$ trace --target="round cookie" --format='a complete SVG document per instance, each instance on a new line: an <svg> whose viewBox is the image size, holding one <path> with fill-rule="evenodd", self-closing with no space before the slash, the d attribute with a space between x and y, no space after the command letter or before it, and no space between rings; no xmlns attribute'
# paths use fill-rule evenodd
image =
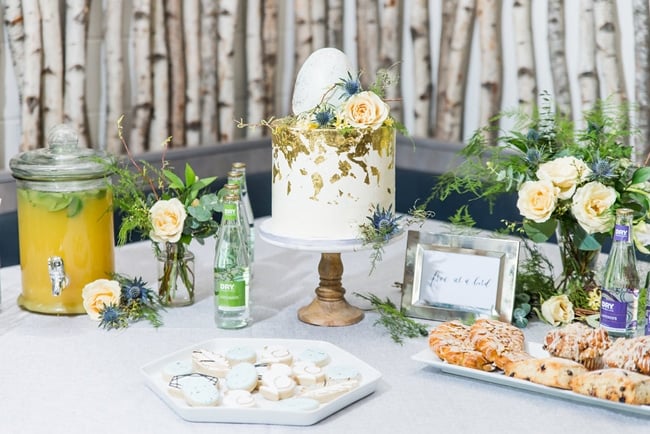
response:
<svg viewBox="0 0 650 434"><path fill-rule="evenodd" d="M321 350L309 348L301 352L297 359L307 362L311 362L320 367L322 367L328 364L330 360L329 354Z"/></svg>
<svg viewBox="0 0 650 434"><path fill-rule="evenodd" d="M336 365L334 366L330 366L325 369L326 380L326 384L340 383L353 380L360 381L361 375L357 369L349 366Z"/></svg>
<svg viewBox="0 0 650 434"><path fill-rule="evenodd" d="M257 371L254 365L249 363L244 362L236 365L226 374L225 381L226 385L229 390L245 390L251 392L257 387L258 381L258 376Z"/></svg>
<svg viewBox="0 0 650 434"><path fill-rule="evenodd" d="M225 354L225 357L232 367L237 364L245 362L250 363L255 363L257 360L257 356L256 352L252 349L248 347L242 346L230 348Z"/></svg>
<svg viewBox="0 0 650 434"><path fill-rule="evenodd" d="M217 387L211 381L204 377L188 377L186 381L181 384L181 391L188 405L195 407L214 406L218 405L221 398L221 395Z"/></svg>

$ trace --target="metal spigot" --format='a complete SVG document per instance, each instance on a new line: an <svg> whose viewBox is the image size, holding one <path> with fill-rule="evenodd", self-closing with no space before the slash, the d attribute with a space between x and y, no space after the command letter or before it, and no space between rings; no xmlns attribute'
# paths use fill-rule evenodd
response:
<svg viewBox="0 0 650 434"><path fill-rule="evenodd" d="M48 267L52 288L52 296L59 296L61 292L68 284L69 280L65 272L63 259L58 256L53 256L48 259Z"/></svg>

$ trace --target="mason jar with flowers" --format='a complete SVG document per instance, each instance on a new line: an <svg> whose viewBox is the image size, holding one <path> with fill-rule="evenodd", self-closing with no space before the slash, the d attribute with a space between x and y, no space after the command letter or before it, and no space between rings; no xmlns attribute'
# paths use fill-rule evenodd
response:
<svg viewBox="0 0 650 434"><path fill-rule="evenodd" d="M114 206L121 212L121 222L118 234L118 244L125 244L133 232L144 238L148 237L153 243L153 248L158 266L158 295L163 306L179 306L192 304L194 300L195 279L194 270L194 255L188 248L193 239L202 244L205 238L215 236L219 227L214 214L220 210L218 197L215 193L209 192L208 187L215 181L216 177L200 178L188 163L185 167L183 179L170 168L163 152L159 168L146 161L136 161L130 153L121 133L121 123L118 123L120 135L127 153L127 158L112 164L111 169L117 181L112 184Z"/></svg>
<svg viewBox="0 0 650 434"><path fill-rule="evenodd" d="M515 130L498 135L493 143L487 138L493 135L499 121L476 132L461 153L463 160L453 171L441 177L430 198L444 199L452 193L468 193L488 201L491 207L497 197L505 193L514 193L521 221L504 221L507 230L524 235L534 243L546 242L555 235L558 243L562 269L555 279L549 277L553 272L553 265L534 244L526 243L529 255L527 262L520 263L516 299L525 311L515 311L513 316L525 326L525 317L532 311L554 323L564 323L571 315L562 313L567 311L589 314L598 310L600 299L599 283L595 265L604 242L612 236L616 208L624 207L634 209L635 242L639 252L650 253L642 235L650 218L650 167L635 165L631 159L633 149L629 144L633 132L629 127L627 107L614 106L601 101L593 110L583 113L585 128L581 129L553 111L551 99L544 97L545 103L536 116L528 117L521 113L509 114L515 118ZM541 305L550 300L545 316Z"/></svg>

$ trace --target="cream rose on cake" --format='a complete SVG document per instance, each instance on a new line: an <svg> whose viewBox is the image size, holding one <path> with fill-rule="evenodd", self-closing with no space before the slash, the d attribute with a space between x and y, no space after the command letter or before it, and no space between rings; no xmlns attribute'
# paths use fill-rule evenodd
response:
<svg viewBox="0 0 650 434"><path fill-rule="evenodd" d="M562 200L571 198L574 193L579 182L587 179L591 171L585 163L581 160L572 156L567 156L554 159L540 165L536 173L539 180L546 180L550 181L559 189L558 198Z"/></svg>
<svg viewBox="0 0 650 434"><path fill-rule="evenodd" d="M173 198L168 200L160 200L153 205L150 210L150 217L152 228L149 235L152 240L156 242L169 242L174 243L179 241L183 230L183 226L187 215L185 208L178 198Z"/></svg>
<svg viewBox="0 0 650 434"><path fill-rule="evenodd" d="M98 279L86 285L82 290L83 306L90 318L97 321L101 321L101 312L108 306L113 305L118 306L120 301L121 289L120 285L117 281L105 279Z"/></svg>
<svg viewBox="0 0 650 434"><path fill-rule="evenodd" d="M373 92L367 91L363 91L351 96L347 101L343 109L343 117L350 126L357 128L370 128L374 130L378 129L388 117L390 110L389 106L379 96Z"/></svg>
<svg viewBox="0 0 650 434"><path fill-rule="evenodd" d="M616 190L597 181L592 181L577 189L572 200L571 211L574 216L582 228L589 234L608 232L613 227L614 221L614 215L612 211L612 207L616 201L617 197Z"/></svg>
<svg viewBox="0 0 650 434"><path fill-rule="evenodd" d="M558 189L551 181L545 180L529 181L523 183L518 193L518 197L517 206L522 216L538 223L544 222L549 219L556 207L558 198Z"/></svg>

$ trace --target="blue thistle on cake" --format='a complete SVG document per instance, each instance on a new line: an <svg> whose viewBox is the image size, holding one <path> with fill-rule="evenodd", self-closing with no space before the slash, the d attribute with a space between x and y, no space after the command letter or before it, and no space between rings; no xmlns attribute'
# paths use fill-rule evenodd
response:
<svg viewBox="0 0 650 434"><path fill-rule="evenodd" d="M314 118L319 128L323 128L327 127L331 125L335 119L335 116L331 108L326 108L324 109L318 109L314 114Z"/></svg>
<svg viewBox="0 0 650 434"><path fill-rule="evenodd" d="M359 73L355 78L348 72L348 78L342 78L338 85L344 90L344 94L342 98L346 99L362 91L362 87L359 78Z"/></svg>
<svg viewBox="0 0 650 434"><path fill-rule="evenodd" d="M403 217L395 215L392 210L392 206L384 208L378 204L371 208L371 215L366 217L367 222L360 225L361 239L364 245L371 244L373 249L371 256L371 274L374 270L377 262L382 260L384 246L392 238L400 233L400 227L398 223Z"/></svg>

